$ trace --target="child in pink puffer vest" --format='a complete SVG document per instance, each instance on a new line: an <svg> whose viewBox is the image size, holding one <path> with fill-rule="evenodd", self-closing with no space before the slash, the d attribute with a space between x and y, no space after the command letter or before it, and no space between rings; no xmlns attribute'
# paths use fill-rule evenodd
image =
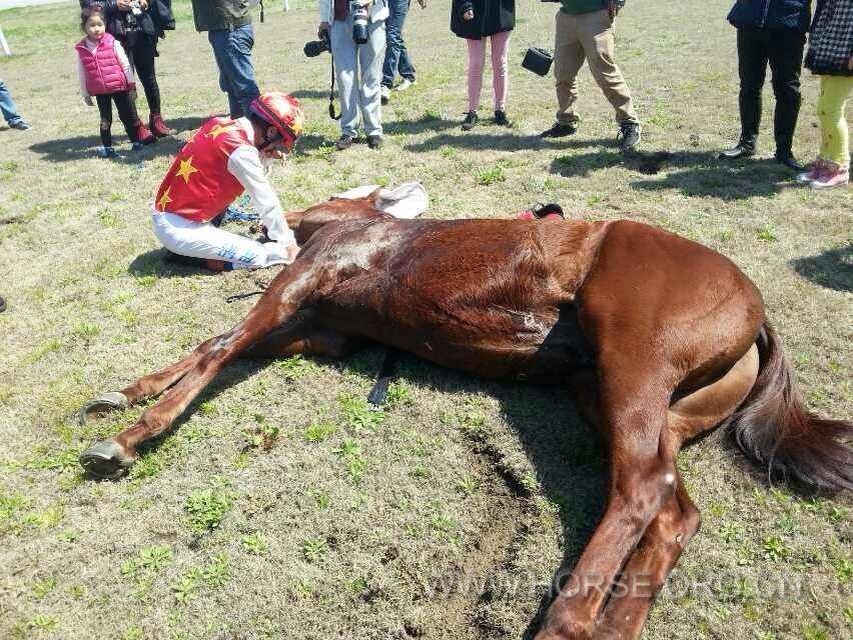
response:
<svg viewBox="0 0 853 640"><path fill-rule="evenodd" d="M112 146L111 126L112 122L112 110L111 101L115 103L117 111L135 151L155 139L138 118L131 93L135 91L135 78L133 70L121 45L109 34L105 32L105 22L102 8L96 4L83 10L81 16L81 25L87 36L74 46L78 54L78 73L80 80L81 93L87 105L92 106L94 96L101 115L100 132L102 146L98 150L98 155L103 158L116 157L116 153Z"/></svg>

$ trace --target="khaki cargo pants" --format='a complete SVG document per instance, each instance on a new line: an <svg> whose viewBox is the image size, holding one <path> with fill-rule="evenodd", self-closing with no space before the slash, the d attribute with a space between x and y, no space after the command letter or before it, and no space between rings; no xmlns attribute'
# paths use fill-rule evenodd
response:
<svg viewBox="0 0 853 640"><path fill-rule="evenodd" d="M598 11L574 15L558 11L556 15L554 69L558 107L556 118L560 124L571 124L579 120L574 108L577 97L577 74L586 59L593 77L616 112L616 121L620 124L624 122L638 122L632 103L630 92L614 59L615 46L611 20L606 9Z"/></svg>

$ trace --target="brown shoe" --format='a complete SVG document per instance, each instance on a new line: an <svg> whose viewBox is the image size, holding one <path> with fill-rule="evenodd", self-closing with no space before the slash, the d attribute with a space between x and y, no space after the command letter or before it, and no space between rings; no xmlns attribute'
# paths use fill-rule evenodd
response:
<svg viewBox="0 0 853 640"><path fill-rule="evenodd" d="M168 127L162 117L160 113L151 113L149 120L149 127L153 135L158 138L174 135L176 132Z"/></svg>

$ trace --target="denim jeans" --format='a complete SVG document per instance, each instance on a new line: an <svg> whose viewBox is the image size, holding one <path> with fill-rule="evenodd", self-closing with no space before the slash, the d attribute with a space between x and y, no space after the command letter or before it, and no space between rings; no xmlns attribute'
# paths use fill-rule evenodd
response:
<svg viewBox="0 0 853 640"><path fill-rule="evenodd" d="M24 119L18 114L15 104L7 87L4 81L0 79L0 111L7 122L10 126L19 122Z"/></svg>
<svg viewBox="0 0 853 640"><path fill-rule="evenodd" d="M248 24L231 30L209 30L208 35L220 73L220 88L228 95L230 114L232 118L240 117L248 113L249 103L260 94L255 78L251 55L254 42L252 25Z"/></svg>
<svg viewBox="0 0 853 640"><path fill-rule="evenodd" d="M386 21L386 29L387 47L384 60L382 84L390 88L398 72L401 77L411 80L415 80L415 70L410 60L402 35L402 31L411 0L388 0L389 16Z"/></svg>

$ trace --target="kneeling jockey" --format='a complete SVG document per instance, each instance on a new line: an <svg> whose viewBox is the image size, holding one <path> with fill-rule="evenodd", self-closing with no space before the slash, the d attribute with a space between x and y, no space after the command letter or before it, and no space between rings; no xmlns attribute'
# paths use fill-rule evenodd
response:
<svg viewBox="0 0 853 640"><path fill-rule="evenodd" d="M237 118L212 118L201 127L179 152L157 191L152 216L155 234L164 247L176 254L209 260L208 265L217 270L237 268L257 268L292 262L299 250L292 231L287 227L279 200L266 176L266 170L274 159L281 159L291 151L303 128L304 113L299 101L284 93L270 92L261 95L252 102L248 116ZM219 229L213 222L244 189L252 198L254 207L272 242L263 243Z"/></svg>

